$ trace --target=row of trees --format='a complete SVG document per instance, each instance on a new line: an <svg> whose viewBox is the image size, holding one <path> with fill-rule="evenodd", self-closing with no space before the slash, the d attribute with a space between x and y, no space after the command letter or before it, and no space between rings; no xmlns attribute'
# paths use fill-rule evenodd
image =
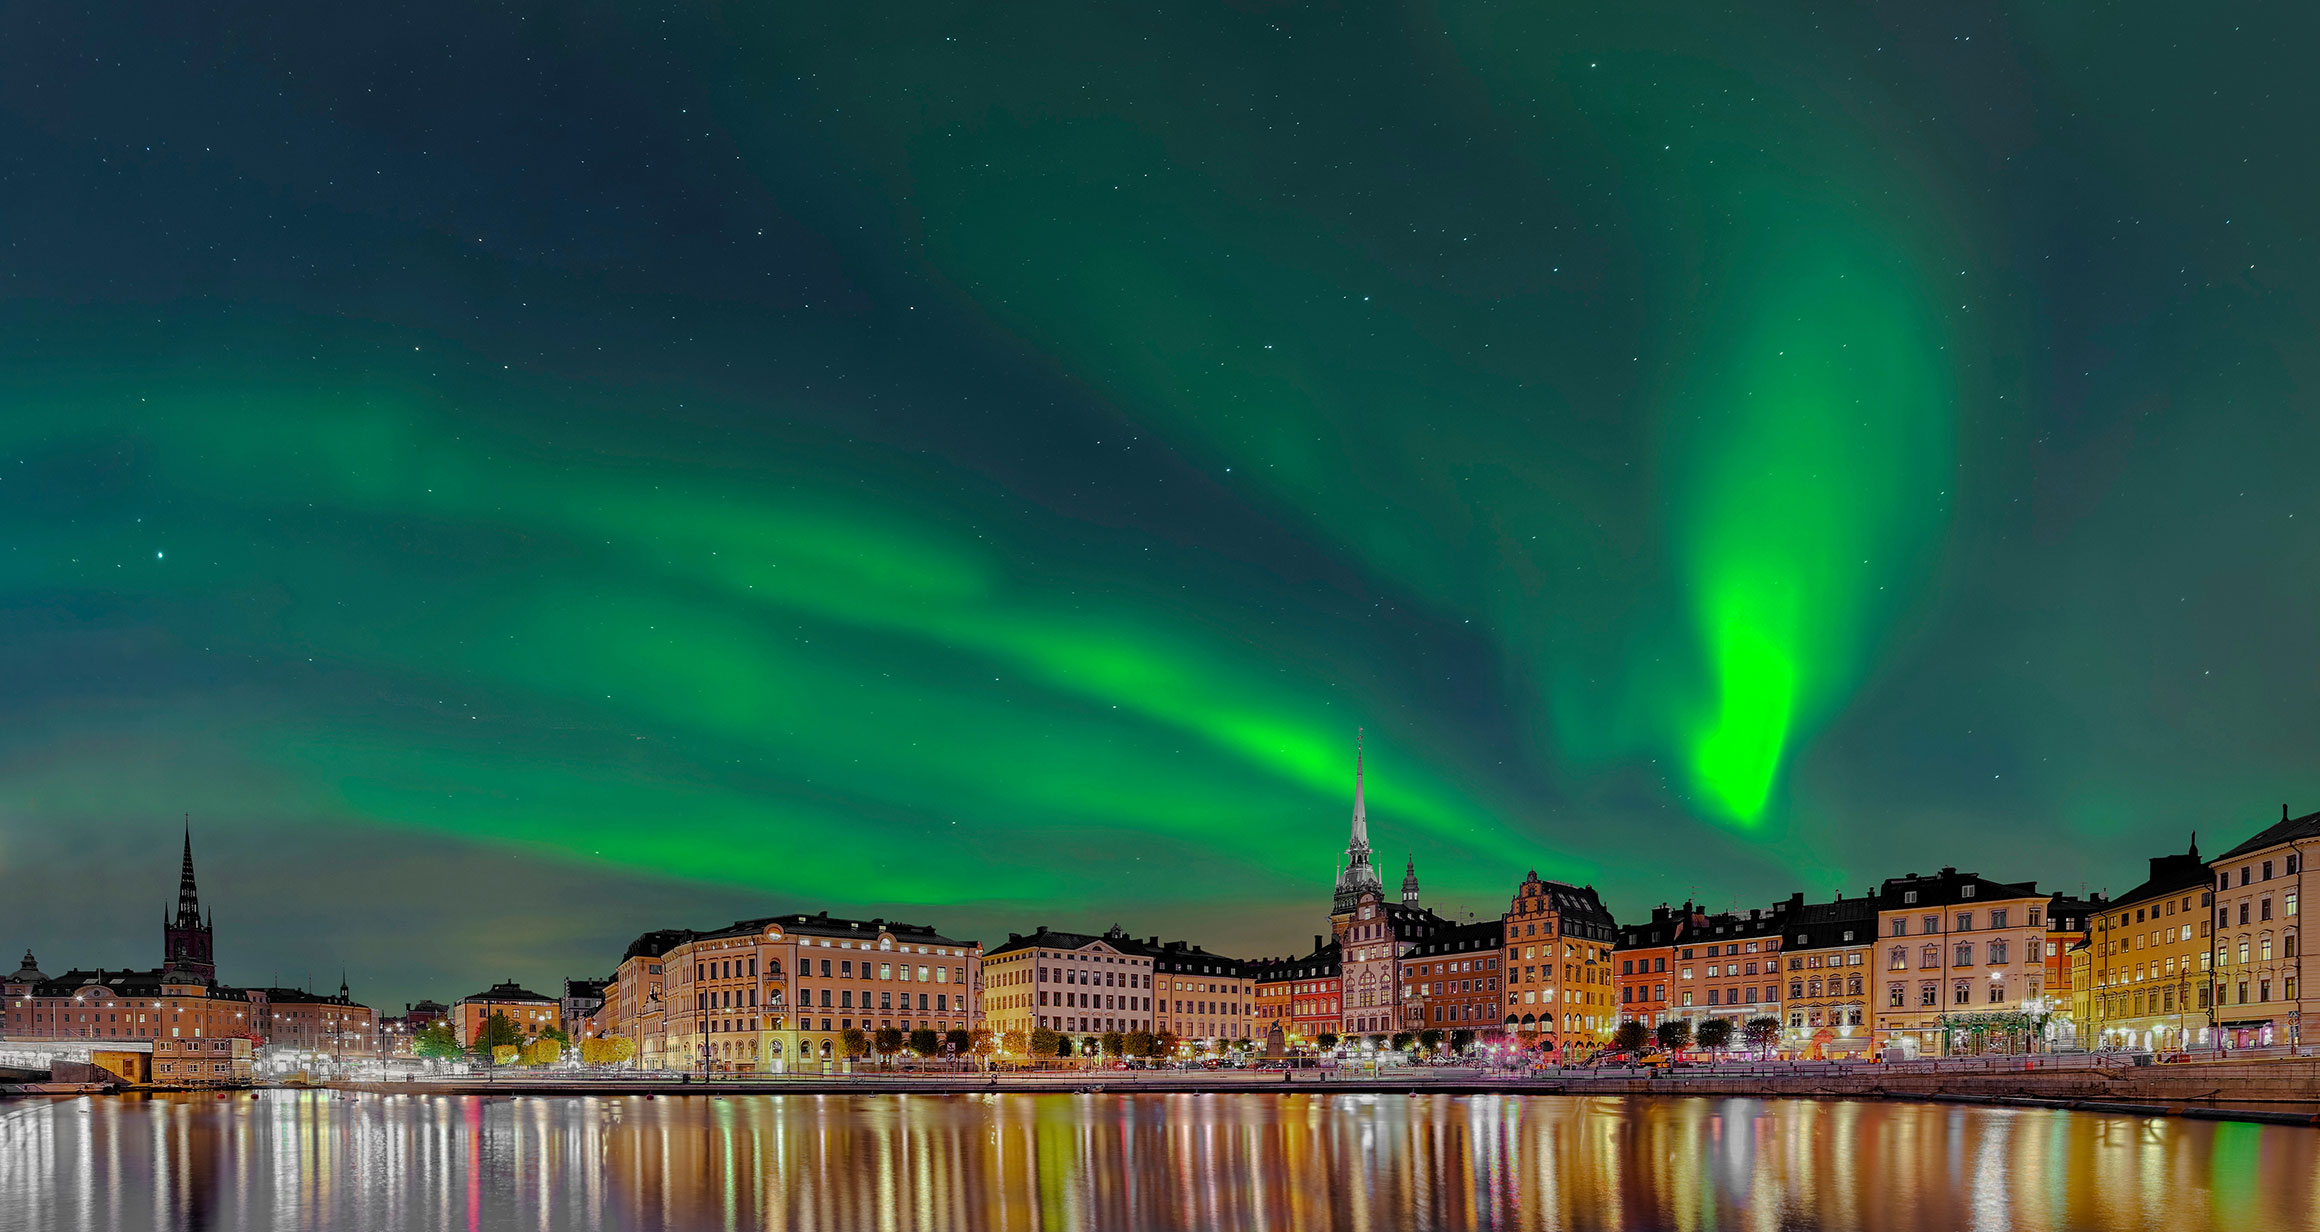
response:
<svg viewBox="0 0 2320 1232"><path fill-rule="evenodd" d="M1474 1042L1474 1031L1459 1029L1446 1032L1440 1029L1429 1028L1415 1032L1380 1033L1361 1037L1341 1037L1335 1033L1323 1032L1316 1035L1316 1043L1322 1051L1334 1050L1341 1042L1351 1043L1358 1039L1366 1041L1374 1050L1408 1051L1414 1046L1424 1052L1440 1052L1446 1043L1451 1052L1462 1052Z"/></svg>
<svg viewBox="0 0 2320 1232"><path fill-rule="evenodd" d="M889 1059L907 1051L923 1059L943 1054L947 1048L950 1054L961 1056L988 1050L988 1032L954 1029L941 1033L929 1028L918 1028L906 1033L898 1028L887 1027L868 1031L858 1028L841 1031L838 1037L839 1051L845 1058L861 1058L875 1054L882 1059Z"/></svg>
<svg viewBox="0 0 2320 1232"><path fill-rule="evenodd" d="M494 1012L484 1021L476 1039L463 1047L449 1021L438 1020L414 1035L413 1054L424 1059L451 1060L464 1058L487 1064L539 1066L557 1064L573 1046L568 1033L552 1026L529 1038L503 1013ZM634 1042L623 1038L587 1039L579 1044L580 1060L590 1065L613 1065L632 1059L635 1054Z"/></svg>
<svg viewBox="0 0 2320 1232"><path fill-rule="evenodd" d="M1165 1056L1174 1052L1181 1042L1173 1033L1138 1031L1110 1031L1088 1036L1074 1036L1045 1028L1029 1029L1015 1028L1001 1035L998 1042L1001 1050L1011 1055L1050 1058L1090 1055L1139 1058Z"/></svg>
<svg viewBox="0 0 2320 1232"><path fill-rule="evenodd" d="M1639 1022L1630 1021L1621 1024L1613 1034L1613 1048L1628 1052L1640 1052L1653 1044L1672 1052L1695 1046L1718 1054L1732 1045L1736 1031L1731 1018L1709 1017L1700 1022L1696 1031L1691 1023L1682 1019L1670 1019L1651 1029ZM1748 1045L1762 1054L1768 1054L1778 1042L1781 1027L1777 1018L1758 1015L1736 1029Z"/></svg>

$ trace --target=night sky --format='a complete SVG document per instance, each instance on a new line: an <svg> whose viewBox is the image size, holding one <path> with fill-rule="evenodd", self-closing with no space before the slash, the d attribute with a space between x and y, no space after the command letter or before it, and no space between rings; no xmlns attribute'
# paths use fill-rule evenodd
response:
<svg viewBox="0 0 2320 1232"><path fill-rule="evenodd" d="M378 1005L609 971L635 933L797 909L902 916L991 943L1038 925L1162 933L1246 956L1301 950L1323 919L1365 728L1371 832L1393 884L1407 852L1441 911L1497 914L1526 870L1598 886L1622 917L1685 898L1743 907L1950 864L2061 889L2125 889L2195 828L2211 852L2320 797L2320 172L2310 4L1259 4L1124 4L0 5L0 945L45 967L154 965L187 812L228 982L337 984Z"/></svg>

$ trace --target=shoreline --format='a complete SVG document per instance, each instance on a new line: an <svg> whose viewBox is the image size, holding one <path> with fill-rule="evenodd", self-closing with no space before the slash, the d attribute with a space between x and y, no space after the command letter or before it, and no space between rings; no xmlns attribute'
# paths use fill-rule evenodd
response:
<svg viewBox="0 0 2320 1232"><path fill-rule="evenodd" d="M928 1077L864 1076L682 1082L667 1080L336 1082L303 1089L372 1096L419 1095L673 1098L778 1095L965 1095L1019 1094L1206 1095L1514 1095L1583 1098L1640 1096L1778 1099L1859 1099L2067 1110L2119 1115L2166 1116L2320 1127L2320 1090L2295 1080L2261 1087L2164 1092L2131 1078L2104 1083L2113 1089L2072 1092L2022 1089L2039 1085L2004 1075L1977 1075L1944 1083L1893 1080L1931 1076L1817 1075L1784 1081L1762 1077L1484 1079L1475 1077L1428 1079L1376 1078L1290 1081L1197 1075L1129 1076L1116 1075Z"/></svg>
<svg viewBox="0 0 2320 1232"><path fill-rule="evenodd" d="M1720 1082L1662 1082L1607 1089L1603 1084L1546 1081L1404 1083L1387 1081L1279 1083L1194 1083L1049 1080L1000 1084L919 1080L814 1080L725 1082L709 1085L666 1082L340 1082L310 1086L266 1086L67 1091L0 1090L0 1099L57 1100L81 1098L210 1095L220 1099L276 1093L330 1094L347 1097L444 1097L599 1099L717 1098L774 1096L1175 1095L1337 1096L1504 1095L1577 1098L1701 1098L1822 1101L1857 1100L2051 1110L2157 1118L2162 1117L2320 1128L2320 1111L2238 1106L2186 1101L2163 1103L2125 1099L2061 1098L2017 1094L1903 1090L1877 1086L1845 1090ZM2302 1096L2241 1102L2311 1105L2320 1101Z"/></svg>

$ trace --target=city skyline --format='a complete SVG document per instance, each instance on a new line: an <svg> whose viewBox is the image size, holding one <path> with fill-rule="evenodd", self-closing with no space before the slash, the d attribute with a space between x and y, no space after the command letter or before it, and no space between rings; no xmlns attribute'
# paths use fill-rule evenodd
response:
<svg viewBox="0 0 2320 1232"><path fill-rule="evenodd" d="M2294 123L2320 101L2277 14L2191 14L2094 30L2005 8L1705 13L1228 11L1181 24L1114 10L506 11L424 6L395 14L251 13L238 23L25 11L0 19L0 219L17 242L0 259L0 944L96 962L151 963L141 864L191 816L228 981L330 988L342 967L381 1008L508 979L581 975L641 929L819 910L941 922L987 943L1027 920L1179 936L1249 958L1297 947L1343 841L1357 728L1380 873L1413 856L1433 908L1488 918L1527 873L1595 887L1619 920L1692 897L1747 907L1951 865L2073 892L2129 889L2189 833L2249 833L2317 801L2320 501L2311 490L2315 177Z"/></svg>
<svg viewBox="0 0 2320 1232"><path fill-rule="evenodd" d="M1780 979L1776 965L1768 964L1760 974L1754 961L1748 962L1745 974L1735 965L1722 972L1726 980L1745 978L1746 984L1710 988L1708 983L1678 985L1681 993L1672 993L1664 982L1654 987L1648 962L1638 972L1632 963L1614 979L1612 969L1617 955L1661 953L1661 971L1667 971L1664 945L1680 944L1685 937L1704 938L1712 925L1719 944L1729 927L1734 938L1761 937L1767 953L1779 951L1782 938L1790 928L1819 929L1819 949L1836 944L1834 924L1841 921L1848 926L1841 939L1842 947L1856 952L1850 962L1857 967L1886 932L1879 924L1878 902L1890 904L1917 902L1919 888L1952 887L1938 892L1954 895L1945 902L1958 903L1954 886L1980 887L1982 902L2015 900L2013 928L2028 928L2029 944L2017 946L2010 958L2003 950L2014 942L2002 939L1987 961L2000 967L2009 962L2021 964L1993 977L1988 1002L2006 1001L2008 1014L2034 1004L2055 1017L2049 1031L2061 1030L2064 1039L2075 1043L2081 1030L2103 1031L2108 1023L2136 1022L2146 1034L2160 1016L2159 1001L2162 984L2167 989L2167 1012L2174 1013L2177 991L2184 999L2182 1010L2189 1014L2191 990L2197 988L2199 1009L2210 1008L2209 992L2214 991L2217 1019L2228 1027L2237 1020L2243 1041L2280 1028L2281 1003L2292 1009L2300 1006L2297 978L2301 963L2299 950L2301 843L2320 833L2320 811L2296 817L2284 804L2278 822L2263 827L2212 860L2202 860L2194 833L2188 853L2147 856L2148 877L2124 891L2101 890L2076 892L2050 883L2039 889L2044 878L2023 878L2018 885L1983 875L1980 869L1945 866L1931 872L1896 870L1881 876L1868 887L1866 897L1848 900L1839 890L1828 903L1810 902L1802 890L1769 902L1743 903L1736 899L1720 904L1711 896L1689 895L1680 904L1661 902L1645 913L1640 911L1628 915L1622 924L1590 886L1577 886L1540 877L1534 868L1517 884L1507 905L1493 912L1453 911L1457 919L1447 918L1423 903L1414 860L1407 860L1397 899L1389 893L1372 866L1362 789L1360 753L1357 745L1355 793L1346 842L1332 893L1326 897L1326 918L1334 936L1324 952L1321 933L1313 933L1313 953L1301 954L1301 948L1277 935L1249 947L1203 945L1227 930L1233 917L1226 915L1207 917L1189 929L1193 939L1169 941L1164 947L1158 934L1139 940L1134 929L1124 929L1117 919L1109 927L1071 923L1060 933L1073 947L1093 944L1103 952L1146 956L1145 961L1181 954L1228 963L1236 979L1263 980L1266 970L1290 971L1325 959L1331 978L1328 1001L1301 1005L1297 1017L1307 1017L1304 1011L1317 1006L1331 1011L1325 1017L1349 1034L1390 1034L1405 1027L1413 1031L1425 1025L1426 1006L1450 1008L1449 1024L1467 1031L1495 1033L1502 1027L1508 1037L1536 1041L1542 1033L1551 1045L1554 1033L1570 1034L1573 1043L1596 1047L1606 1042L1613 1024L1630 1019L1652 1025L1670 1015L1691 1019L1699 1013L1717 1013L1717 991L1728 993L1724 1013L1739 1005L1744 990L1749 1014L1760 1005L1777 1018L1784 1003L1797 1012L1787 1021L1791 1031L1784 1047L1802 1046L1801 1028L1807 1027L1805 1006L1811 1006L1810 1027L1820 1027L1820 1010L1825 1007L1817 976L1813 980L1812 1001L1805 1001L1804 983L1789 985L1786 998L1781 997L1778 985L1767 981ZM792 920L801 928L818 920L824 933L834 926L838 937L863 928L911 939L932 940L944 945L972 948L935 951L941 953L973 954L974 964L971 974L964 972L979 1000L970 1008L962 1000L959 1012L968 1016L957 1023L943 1017L940 1026L982 1029L985 1022L981 965L987 949L1000 954L1017 952L1028 946L1048 945L1049 923L1027 926L1010 919L1002 930L1005 942L987 943L978 936L944 937L911 913L872 917L857 911L849 922L843 909L834 914L827 906L809 913L791 906L779 911L737 917L728 925L690 919L671 928L668 919L648 923L628 934L635 938L625 944L625 956L617 966L603 972L586 968L601 955L585 956L554 978L545 976L543 963L553 964L550 952L537 952L517 957L515 965L522 973L496 977L492 991L519 990L525 982L565 986L568 1004L574 987L584 985L625 987L628 1004L625 1018L618 1010L623 998L615 996L604 1020L596 1023L596 1030L628 1040L657 1065L672 1054L663 1050L658 1012L653 1012L649 1026L638 1021L636 1004L647 999L639 986L649 981L652 986L650 1000L658 1001L661 978L657 965L646 978L630 960L653 960L669 948L689 949L697 941L718 945L753 944L758 932L771 924L776 945ZM154 968L140 971L135 963L87 962L77 943L69 952L70 973L46 978L61 989L84 979L94 983L103 978L165 984L175 981L208 987L214 991L196 994L197 1005L203 996L255 999L262 1014L269 997L276 1006L303 996L326 1011L333 1000L327 989L317 993L309 978L287 986L278 977L261 988L248 978L228 979L221 972L211 948L216 909L213 901L205 908L196 884L192 828L188 820L182 835L182 849L174 912L165 908L161 919L164 961ZM2166 928L2167 979L2161 981L2158 963L2152 962L2148 982L2141 963L2129 967L2127 957L2147 943L2158 944L2158 929L2141 938L2142 907L2149 906L2155 924L2162 914L2205 918L2211 904L2220 901L2209 890L2230 891L2233 868L2239 872L2239 933L2202 924L2195 930L2187 926ZM1505 947L1503 977L1496 975L1461 986L1454 982L1448 985L1451 996L1445 1001L1441 985L1412 987L1405 984L1413 965L1421 975L1429 970L1427 964L1445 951L1480 952L1491 957L1487 970L1494 973L1502 970L1496 956L1500 945ZM1578 967L1565 966L1559 978L1555 966L1521 966L1524 959L1539 956L1524 948L1524 938L1537 936L1543 929L1546 936L1576 938L1583 947L1564 956L1579 959ZM352 1005L381 1027L388 1026L390 1016L399 1024L394 997L365 996L352 996ZM1862 973L1855 971L1849 999L1836 1005L1837 1011L1853 1010L1850 1025L1865 1026ZM456 1006L473 999L431 988L400 1003L406 1011L413 1005L434 1004L439 1012L444 1001ZM1554 1027L1544 1011L1526 1010L1527 1005L1564 1002L1566 1020L1561 1028ZM1912 906L1901 909L1888 940L1902 938L1919 908ZM2274 912L2284 886L2284 907L2277 918L2286 926L2284 949L2275 954ZM1955 968L1972 968L1977 978L1993 969L1984 967L1980 958L1968 961L1966 948L1959 948ZM25 949L20 977L35 976L38 945ZM1254 997L1233 1003L1231 1022L1240 1022L1242 1012L1262 1009ZM342 968L335 1003L344 1004L350 1000L349 975ZM1893 982L1888 1010L1902 1009L1903 982ZM1011 1005L1024 1026L1029 1026L1033 1004L1027 1001ZM1980 927L2003 930L2010 926L2003 909ZM1223 1038L1257 1038L1261 1030L1252 1035L1250 1024L1228 1030ZM1141 1005L1146 1026L1164 1027L1170 1024L1150 1022L1154 1012L1150 1000ZM1799 933L1790 948L1813 949L1809 933ZM2130 916L2121 913L2114 921L2108 912L2135 907L2132 919L2138 926L2130 935ZM2225 908L2214 923L2229 925L2229 894L2220 899ZM1933 916L1926 916L1924 933L1946 930ZM1432 973L1485 969L1478 963L1466 968L1431 967ZM1903 971L1903 950L1893 950L1893 973ZM1978 906L1973 887L1962 890L1966 907ZM1290 1017L1286 1000L1272 1009L1285 1023ZM1931 1046L1931 1036L1910 1039L1909 1047ZM118 924L123 917L118 913L98 917L98 922ZM1955 928L1962 933L1969 931L1968 915L1960 915ZM2236 936L2239 944L2236 963L2230 958L2230 940ZM798 1042L796 1031L808 1029L800 1023L786 1039L794 1047ZM1960 1004L1967 1003L1966 981L1958 984ZM1344 969L1342 1005L1338 1000L1340 963ZM778 1029L780 1019L765 1019L767 1031ZM1233 986L1247 996L1260 985ZM1391 937L1395 944L1381 948L1371 943ZM2286 1029L2291 1038L2295 1034L2296 1018L2290 1018ZM1383 999L1372 1002L1369 988L1376 986ZM21 1016L27 1003L13 1002L13 1012ZM1924 950L1929 966L1937 948L1928 946ZM1688 967L1681 972L1681 980L1691 981L1694 972ZM2280 887L2273 886L2275 870L2285 875ZM1866 1043L1869 1036L1862 1034L1853 1043L1854 1048ZM1747 944L1749 955L1757 954L1756 942ZM2209 945L2216 945L2212 967L2209 960ZM1271 994L1285 998L1293 995L1284 989ZM1103 1025L1135 1026L1108 1019ZM1924 982L1924 989L1934 989L1939 980ZM2151 999L2147 1013L2142 995L2147 992ZM831 1030L830 1019L823 1019L821 1030ZM2174 1046L2191 1046L2187 1035ZM1838 997L1837 986L1830 984L1829 996ZM2255 913L2254 932L2249 932L2251 911ZM2010 996L2000 998L2001 988L2011 988ZM953 929L962 934L974 934L976 929ZM2260 941L2259 950L2251 955L2250 945ZM1694 954L1687 948L1681 956L1688 961ZM1037 1024L1044 1029L1048 1018L1038 1017ZM836 1037L824 1040L825 1053ZM776 960L770 969L777 974L781 966ZM1885 1030L1884 1019L1878 1019L1878 1032ZM2197 1046L2208 1046L2203 1032ZM1718 969L1710 966L1707 973L1715 978ZM1802 971L1796 964L1792 959L1791 972ZM2285 994L2274 997L2276 984ZM1317 990L1318 986L1300 985L1301 989ZM2181 895L2180 913L2174 898ZM1375 917L1379 926L1365 924ZM1527 920L1544 920L1540 923L1523 924ZM2131 989L2133 1012L2128 1011ZM2052 921L2040 918L2049 911ZM1310 1030L1302 1038L1310 1043ZM1207 971L1206 966L1186 969ZM1821 965L1816 955L1811 965ZM1071 930L1085 926L1085 933ZM1488 929L1488 936L1474 930ZM1301 1037L1292 1032L1292 1042ZM2180 991L2175 987L2180 974ZM1355 993L1357 982L1363 991ZM2261 859L2264 854L2278 858Z"/></svg>

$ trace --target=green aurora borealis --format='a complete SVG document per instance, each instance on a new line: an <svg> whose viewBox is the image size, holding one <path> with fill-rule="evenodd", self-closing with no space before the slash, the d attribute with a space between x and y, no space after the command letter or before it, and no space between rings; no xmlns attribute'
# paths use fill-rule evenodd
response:
<svg viewBox="0 0 2320 1232"><path fill-rule="evenodd" d="M2304 7L2013 6L1240 5L1154 12L1090 5L440 7L367 15L249 6L227 18L0 9L0 666L0 944L33 946L48 968L152 961L149 917L87 904L168 895L178 815L190 810L229 980L352 969L381 1003L599 970L635 932L797 907L931 919L963 935L1117 922L1249 955L1287 950L1318 928L1347 810L1353 728L1368 730L1372 835L1447 911L1496 911L1525 870L1598 884L1622 915L1688 896L1742 906L1949 863L2063 888L2122 888L2193 827L2226 842L2315 789L2320 324Z"/></svg>

